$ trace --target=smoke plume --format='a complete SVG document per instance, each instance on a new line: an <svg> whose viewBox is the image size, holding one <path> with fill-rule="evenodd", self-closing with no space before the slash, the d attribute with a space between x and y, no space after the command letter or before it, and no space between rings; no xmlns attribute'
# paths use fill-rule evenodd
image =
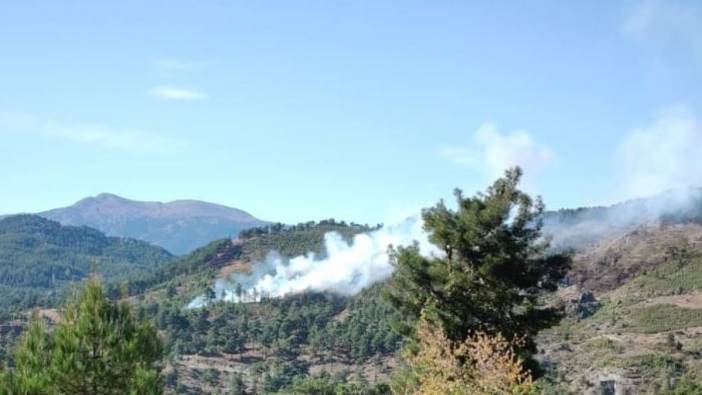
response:
<svg viewBox="0 0 702 395"><path fill-rule="evenodd" d="M383 228L367 233L358 234L349 242L336 232L327 233L324 237L324 256L311 253L287 259L274 252L269 253L265 261L253 264L254 272L249 274L235 273L231 278L219 278L214 285L214 298L203 295L197 297L187 306L190 308L198 308L214 301L251 302L269 297L274 298L307 291L332 292L344 295L353 295L372 284L388 278L394 270L388 253L390 246L408 246L416 242L425 257L439 252L430 244L422 227L422 222L419 216L414 216L397 225Z"/></svg>
<svg viewBox="0 0 702 395"><path fill-rule="evenodd" d="M702 223L702 189L691 187L670 189L664 192L644 198L633 199L610 206L591 207L574 209L565 209L545 213L543 231L552 241L551 246L557 248L570 248L581 249L599 241L621 236L640 227L663 224Z"/></svg>
<svg viewBox="0 0 702 395"><path fill-rule="evenodd" d="M629 133L619 148L616 158L620 165L623 189L626 198L633 198L655 194L670 189L681 189L702 184L702 122L688 107L680 105L667 108L659 112L650 123Z"/></svg>

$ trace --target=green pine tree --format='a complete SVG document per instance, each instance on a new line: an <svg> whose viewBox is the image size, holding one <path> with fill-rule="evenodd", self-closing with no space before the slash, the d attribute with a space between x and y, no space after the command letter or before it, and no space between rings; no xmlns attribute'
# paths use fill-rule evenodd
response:
<svg viewBox="0 0 702 395"><path fill-rule="evenodd" d="M559 315L557 311L539 306L538 298L548 291L554 291L569 267L570 259L565 255L547 253L548 243L541 238L541 218L544 208L540 199L535 200L517 188L522 174L518 167L508 171L483 193L466 198L460 190L455 190L457 209L450 209L442 202L423 211L424 226L430 237L430 241L443 252L441 257L426 258L421 255L417 246L396 249L393 254L396 270L391 280L388 295L390 301L401 314L403 321L395 323L395 328L409 338L414 338L417 320L423 315L432 324L442 329L452 341L463 341L477 330L493 334L499 333L508 338L526 336L525 346L519 353L526 358L535 349L532 337L537 331L554 323Z"/></svg>
<svg viewBox="0 0 702 395"><path fill-rule="evenodd" d="M244 382L242 374L235 371L231 376L227 391L227 395L246 395L246 386Z"/></svg>
<svg viewBox="0 0 702 395"><path fill-rule="evenodd" d="M55 329L50 330L35 316L29 329L21 338L15 353L15 368L7 373L2 384L3 393L22 395L47 394L121 395L125 394L140 395L162 394L163 384L157 364L162 355L162 346L156 331L151 324L137 321L127 303L109 301L98 279L90 279L80 294L75 295L66 307L62 319Z"/></svg>

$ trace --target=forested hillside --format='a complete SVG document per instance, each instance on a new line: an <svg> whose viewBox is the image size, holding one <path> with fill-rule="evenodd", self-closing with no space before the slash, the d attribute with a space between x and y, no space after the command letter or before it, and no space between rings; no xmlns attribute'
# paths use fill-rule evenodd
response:
<svg viewBox="0 0 702 395"><path fill-rule="evenodd" d="M52 306L61 298L69 285L87 278L92 273L98 274L107 281L117 283L128 278L155 272L164 264L172 260L172 255L163 249L139 240L109 237L98 231L87 227L63 226L56 222L32 215L17 215L0 219L0 315L5 316L13 311L19 311L36 306Z"/></svg>
<svg viewBox="0 0 702 395"><path fill-rule="evenodd" d="M191 299L209 288L215 278L249 270L270 251L276 251L285 256L293 256L312 251L323 253L323 235L333 230L350 239L357 232L369 231L369 227L327 220L316 223L312 222L291 226L273 225L248 231L237 241L224 240L212 243L177 261L168 264L152 276L129 281L140 318L155 317L156 326L164 334L168 363L165 373L167 388L178 393L201 394L248 389L249 393L276 392L288 393L296 386L318 385L339 386L369 392L378 383L386 380L402 340L389 326L395 314L383 297L383 283L350 298L328 293L308 293L277 299L265 299L258 303L239 303L215 302L201 309L184 308Z"/></svg>
<svg viewBox="0 0 702 395"><path fill-rule="evenodd" d="M309 393L310 388L360 392L387 391L381 384L390 382L389 374L399 362L398 350L405 342L392 328L392 322L403 320L382 295L388 292L388 283L380 283L352 298L311 293L242 304L215 302L202 309L182 309L192 297L208 290L214 278L235 272L252 270L250 265L273 249L287 256L320 250L323 233L333 230L351 236L363 228L326 223L292 227L275 226L246 232L238 242L222 241L211 245L178 262L173 263L136 297L139 301L138 313L143 317L156 317L157 326L164 332L169 359L165 374L170 390L179 393L208 393L243 390L253 393ZM578 249L572 267L553 302L565 307L567 319L538 338L539 357L545 374L538 382L540 390L546 393L600 393L609 386L637 391L656 387L659 394L694 393L699 379L700 368L694 360L699 353L698 315L700 307L699 260L702 238L692 209L673 215L655 216L616 237L605 233Z"/></svg>

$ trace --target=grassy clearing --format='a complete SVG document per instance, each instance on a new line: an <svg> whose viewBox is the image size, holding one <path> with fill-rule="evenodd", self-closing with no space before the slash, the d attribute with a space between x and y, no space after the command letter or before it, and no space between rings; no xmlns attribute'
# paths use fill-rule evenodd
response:
<svg viewBox="0 0 702 395"><path fill-rule="evenodd" d="M632 330L639 331L643 333L656 333L688 328L698 326L702 326L702 309L694 309L684 308L669 304L660 304L640 308L632 309L629 315Z"/></svg>

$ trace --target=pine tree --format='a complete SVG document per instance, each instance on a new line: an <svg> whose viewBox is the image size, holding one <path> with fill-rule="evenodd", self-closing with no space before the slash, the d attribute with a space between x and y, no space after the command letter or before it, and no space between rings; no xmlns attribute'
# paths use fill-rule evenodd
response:
<svg viewBox="0 0 702 395"><path fill-rule="evenodd" d="M227 394L232 395L246 395L246 386L243 379L242 374L237 372L234 372L231 377L227 391Z"/></svg>
<svg viewBox="0 0 702 395"><path fill-rule="evenodd" d="M518 186L522 173L518 167L508 171L483 193L468 198L458 189L455 193L457 206L455 210L447 207L443 201L423 211L424 228L429 234L430 241L444 253L437 257L422 257L417 246L396 249L393 254L396 270L391 280L388 295L390 301L401 314L404 320L393 325L402 335L416 339L417 320L421 316L444 333L450 341L461 342L479 331L492 335L500 334L508 339L524 336L525 344L518 351L522 357L528 357L535 349L532 337L537 331L554 323L560 317L557 310L540 307L538 300L546 291L554 291L569 267L570 259L565 255L547 253L548 242L541 238L541 218L544 208L540 199L533 200L529 195L519 190Z"/></svg>
<svg viewBox="0 0 702 395"><path fill-rule="evenodd" d="M50 351L53 346L53 339L46 332L46 326L40 319L37 314L34 314L27 333L20 338L17 349L14 356L16 367L16 375L9 372L4 379L3 387L5 387L5 392L21 394L39 394L44 392L50 386L50 377L44 373L44 369L50 365L51 359Z"/></svg>
<svg viewBox="0 0 702 395"><path fill-rule="evenodd" d="M155 329L151 324L137 321L128 305L123 302L113 302L108 299L99 281L91 278L87 283L81 293L74 296L65 309L62 319L54 330L50 330L35 317L28 331L22 336L15 354L16 368L11 371L3 384L5 392L11 394L58 394L113 395L124 394L143 395L162 394L163 384L157 364L162 354L162 346Z"/></svg>

